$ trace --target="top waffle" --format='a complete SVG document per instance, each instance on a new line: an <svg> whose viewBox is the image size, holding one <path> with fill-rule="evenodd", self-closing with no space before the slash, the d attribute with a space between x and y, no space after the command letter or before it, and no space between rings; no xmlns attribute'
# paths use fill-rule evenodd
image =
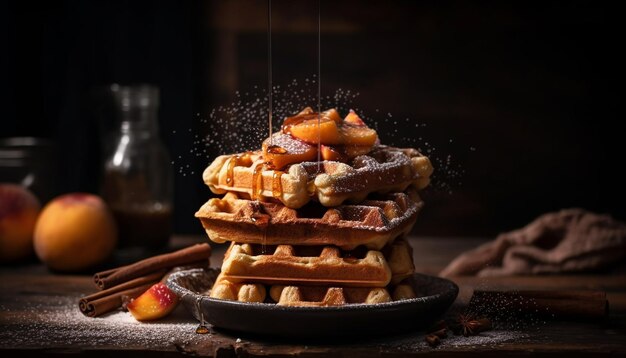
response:
<svg viewBox="0 0 626 358"><path fill-rule="evenodd" d="M278 200L289 208L298 209L314 198L326 207L338 206L347 200L358 202L363 200L371 193L401 192L412 186L421 189L428 185L433 168L428 158L412 148L403 149L379 145L366 155L357 156L347 164L334 161L304 162L291 165L284 171L269 170L265 163L261 151L219 156L203 173L203 180L215 194L222 194L228 192L237 192L240 197L263 201Z"/></svg>

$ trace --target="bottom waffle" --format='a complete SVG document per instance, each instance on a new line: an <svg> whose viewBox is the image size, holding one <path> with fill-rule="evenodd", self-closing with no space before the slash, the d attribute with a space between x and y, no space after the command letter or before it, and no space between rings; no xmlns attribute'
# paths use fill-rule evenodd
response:
<svg viewBox="0 0 626 358"><path fill-rule="evenodd" d="M224 278L223 274L220 274L217 278L210 291L209 295L211 298L215 298L245 302L264 302L266 299L266 289L264 285L256 283L238 283L232 282Z"/></svg>
<svg viewBox="0 0 626 358"><path fill-rule="evenodd" d="M335 287L280 285L266 286L256 283L236 283L224 278L223 274L220 274L217 279L209 294L211 298L239 301L240 302L273 303L284 306L313 307L338 306L350 304L375 304L414 298L417 297L414 288L406 281L394 285L380 288L364 287Z"/></svg>
<svg viewBox="0 0 626 358"><path fill-rule="evenodd" d="M390 302L391 298L386 288L358 288L322 287L300 286L288 286L284 287L278 286L273 286L270 290L270 294L273 300L277 301L278 305L287 306L339 306L347 304L372 304Z"/></svg>

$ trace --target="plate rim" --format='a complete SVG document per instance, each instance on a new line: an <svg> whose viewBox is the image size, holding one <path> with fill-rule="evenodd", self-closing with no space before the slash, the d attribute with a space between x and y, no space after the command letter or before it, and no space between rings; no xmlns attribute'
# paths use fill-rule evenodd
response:
<svg viewBox="0 0 626 358"><path fill-rule="evenodd" d="M189 295L202 302L207 301L218 305L251 310L275 311L301 313L310 312L334 312L383 310L388 309L399 308L433 300L450 295L453 297L450 303L451 305L458 296L459 289L458 285L452 281L448 279L416 272L411 275L410 278L425 277L432 281L437 281L448 286L449 290L430 295L388 302L372 304L361 303L336 306L283 306L272 303L244 302L214 298L194 292L188 288L182 286L175 281L180 277L188 274L199 273L210 271L220 273L218 268L209 267L208 269L204 268L194 268L175 272L169 275L165 283L169 288L182 295L180 298L184 302L184 296Z"/></svg>

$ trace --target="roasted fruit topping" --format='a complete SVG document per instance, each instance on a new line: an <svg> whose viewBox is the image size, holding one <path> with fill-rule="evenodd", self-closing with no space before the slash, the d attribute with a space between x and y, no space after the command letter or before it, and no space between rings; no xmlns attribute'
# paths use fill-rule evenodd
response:
<svg viewBox="0 0 626 358"><path fill-rule="evenodd" d="M145 292L130 302L127 306L128 311L139 321L144 321L155 320L164 317L174 310L178 303L178 299L177 295L162 283L157 283L151 287Z"/></svg>
<svg viewBox="0 0 626 358"><path fill-rule="evenodd" d="M295 116L286 118L282 126L282 131L265 140L262 147L265 161L271 169L280 170L291 164L309 161L317 160L318 150L318 143L321 159L334 161L347 162L359 155L367 154L378 141L377 132L368 127L352 109L343 121L338 111L333 108L318 114L309 107L307 107Z"/></svg>
<svg viewBox="0 0 626 358"><path fill-rule="evenodd" d="M273 169L279 170L290 164L298 163L306 161L312 161L317 159L317 146L306 143L296 139L288 134L278 132L272 136L271 145L269 138L264 141L262 145L262 149L265 162Z"/></svg>
<svg viewBox="0 0 626 358"><path fill-rule="evenodd" d="M376 131L366 126L360 117L352 110L345 119L341 120L338 112L334 109L327 110L319 115L311 112L309 107L296 116L286 118L282 128L284 133L287 133L305 142L313 144L334 145L342 145L346 144L362 146L372 146L376 142L377 136Z"/></svg>

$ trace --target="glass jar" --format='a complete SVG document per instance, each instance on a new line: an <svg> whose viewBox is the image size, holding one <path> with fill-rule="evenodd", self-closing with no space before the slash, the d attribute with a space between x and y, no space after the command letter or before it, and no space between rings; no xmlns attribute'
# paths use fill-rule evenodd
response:
<svg viewBox="0 0 626 358"><path fill-rule="evenodd" d="M29 137L12 137L0 139L0 182L7 182L19 184L31 190L37 197L41 201L42 205L46 203L54 197L59 194L58 186L57 147L55 143L48 139Z"/></svg>
<svg viewBox="0 0 626 358"><path fill-rule="evenodd" d="M117 221L119 233L119 247L128 248L159 249L167 245L172 231L172 205L173 175L168 152L159 137L158 120L159 88L149 85L112 87L120 119L119 132L114 136L112 150L105 161L102 193L103 197L110 207Z"/></svg>

